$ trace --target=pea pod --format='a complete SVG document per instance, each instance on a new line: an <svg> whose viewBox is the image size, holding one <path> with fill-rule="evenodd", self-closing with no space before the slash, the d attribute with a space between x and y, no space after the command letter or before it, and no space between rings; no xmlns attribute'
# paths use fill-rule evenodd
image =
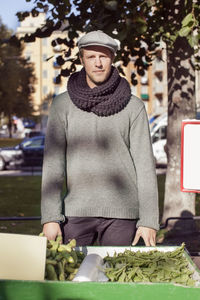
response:
<svg viewBox="0 0 200 300"><path fill-rule="evenodd" d="M52 280L58 280L58 279L54 266L51 264L47 264L46 267L47 279Z"/></svg>
<svg viewBox="0 0 200 300"><path fill-rule="evenodd" d="M46 262L45 279L52 280L72 280L77 272L80 265L85 256L83 252L75 251L74 247L76 246L76 242L74 239L72 240L66 245L61 244L62 239L61 235L60 237L59 235L55 241L51 240L48 240L47 244L46 257Z"/></svg>
<svg viewBox="0 0 200 300"><path fill-rule="evenodd" d="M57 265L57 264L56 260L50 259L46 259L46 264L55 265L53 266Z"/></svg>
<svg viewBox="0 0 200 300"><path fill-rule="evenodd" d="M59 280L64 281L65 279L65 275L64 268L61 262L58 262L58 276Z"/></svg>
<svg viewBox="0 0 200 300"><path fill-rule="evenodd" d="M69 266L71 265L65 265L65 268L66 272L70 273L74 273L75 269L76 268Z"/></svg>
<svg viewBox="0 0 200 300"><path fill-rule="evenodd" d="M122 253L115 253L113 257L107 256L103 259L106 265L105 272L110 281L127 282L172 282L187 285L194 285L195 282L192 277L193 272L188 269L188 263L186 259L183 254L184 250L184 243L179 247L173 251L164 252L156 250L149 251L145 252L139 252L141 251L134 252L130 250L126 250Z"/></svg>

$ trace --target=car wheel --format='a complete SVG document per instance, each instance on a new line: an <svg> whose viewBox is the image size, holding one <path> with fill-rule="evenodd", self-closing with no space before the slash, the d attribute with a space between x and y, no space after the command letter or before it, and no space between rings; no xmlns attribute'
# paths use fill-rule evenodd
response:
<svg viewBox="0 0 200 300"><path fill-rule="evenodd" d="M3 158L3 157L0 156L0 171L4 170L5 168L5 162Z"/></svg>

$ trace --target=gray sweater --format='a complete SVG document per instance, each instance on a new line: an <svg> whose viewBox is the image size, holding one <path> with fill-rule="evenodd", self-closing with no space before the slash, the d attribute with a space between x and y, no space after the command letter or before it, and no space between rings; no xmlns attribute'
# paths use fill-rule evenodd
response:
<svg viewBox="0 0 200 300"><path fill-rule="evenodd" d="M76 107L70 99L68 93L66 92L57 96L52 103L48 120L45 145L42 180L42 198L41 205L42 223L64 221L65 216L123 218L132 219L139 218L137 225L158 229L158 206L157 181L147 116L143 102L133 95L126 107L120 112L108 117L100 117L91 112L86 112ZM63 200L61 195L64 179L66 183L66 194Z"/></svg>

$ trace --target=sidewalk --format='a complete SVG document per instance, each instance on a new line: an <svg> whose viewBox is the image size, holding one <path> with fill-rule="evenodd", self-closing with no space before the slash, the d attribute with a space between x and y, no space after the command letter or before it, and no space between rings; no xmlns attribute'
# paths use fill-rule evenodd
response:
<svg viewBox="0 0 200 300"><path fill-rule="evenodd" d="M0 176L41 176L42 174L42 170L41 168L33 167L34 168L28 167L30 168L25 168L18 170L8 170L0 171Z"/></svg>
<svg viewBox="0 0 200 300"><path fill-rule="evenodd" d="M36 167L24 167L23 169L17 170L8 170L0 171L0 176L25 176L42 175L42 168ZM165 174L166 172L166 168L159 168L155 170L157 175Z"/></svg>

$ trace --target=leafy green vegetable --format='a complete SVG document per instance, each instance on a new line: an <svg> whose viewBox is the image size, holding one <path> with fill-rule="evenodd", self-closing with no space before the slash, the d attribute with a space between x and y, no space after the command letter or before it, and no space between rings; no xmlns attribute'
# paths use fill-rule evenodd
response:
<svg viewBox="0 0 200 300"><path fill-rule="evenodd" d="M106 264L105 273L111 282L171 282L186 285L194 286L195 282L192 278L193 273L188 267L188 262L183 254L184 250L184 243L175 250L166 252L155 250L144 252L139 251L135 252L130 250L126 250L122 253L115 253L113 257L108 255L103 259Z"/></svg>

